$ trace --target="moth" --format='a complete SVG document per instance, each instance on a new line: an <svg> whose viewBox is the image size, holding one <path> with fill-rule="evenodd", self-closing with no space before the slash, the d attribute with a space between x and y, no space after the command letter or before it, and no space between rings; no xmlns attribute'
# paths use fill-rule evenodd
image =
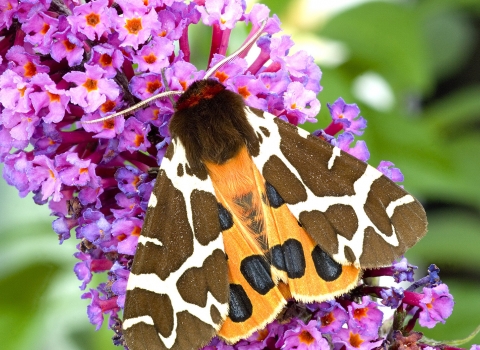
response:
<svg viewBox="0 0 480 350"><path fill-rule="evenodd" d="M128 282L123 324L124 337L130 350L177 350L196 349L206 345L216 334L231 343L247 337L273 320L291 297L306 302L327 300L344 293L357 285L362 269L389 265L425 234L427 222L424 210L419 202L376 169L303 130L285 122L266 112L246 106L241 96L227 89L215 79L204 79L193 83L178 99L169 127L172 139L161 165L149 203Z"/></svg>

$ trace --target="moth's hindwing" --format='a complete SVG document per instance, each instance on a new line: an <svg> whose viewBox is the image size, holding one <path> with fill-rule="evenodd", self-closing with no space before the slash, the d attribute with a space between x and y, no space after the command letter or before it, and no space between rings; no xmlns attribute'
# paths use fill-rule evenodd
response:
<svg viewBox="0 0 480 350"><path fill-rule="evenodd" d="M359 269L352 266L342 266L326 255L299 224L273 188L267 184L247 152L247 148L243 147L237 155L222 165L206 163L220 206L220 219L228 262L230 289L230 308L229 315L218 334L229 342L235 342L250 335L273 321L286 303L286 299L292 297L302 301L322 301L344 293L356 285L359 277Z"/></svg>
<svg viewBox="0 0 480 350"><path fill-rule="evenodd" d="M178 140L173 140L162 163L149 203L145 219L128 282L123 325L125 339L130 350L194 349L204 346L217 332L228 313L229 288L226 257L219 223L217 202L210 179L203 176L197 177L188 166L183 147Z"/></svg>
<svg viewBox="0 0 480 350"><path fill-rule="evenodd" d="M427 221L424 209L418 201L376 169L307 132L259 110L247 108L247 118L255 130L261 142L259 154L252 159L266 180L272 185L287 204L290 210L305 229L326 253L342 264L352 264L358 267L370 268L389 265L426 234Z"/></svg>

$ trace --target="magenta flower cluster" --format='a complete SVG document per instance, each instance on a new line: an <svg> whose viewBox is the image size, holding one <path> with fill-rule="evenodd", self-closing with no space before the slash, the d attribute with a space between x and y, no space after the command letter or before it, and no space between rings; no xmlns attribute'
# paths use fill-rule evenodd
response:
<svg viewBox="0 0 480 350"><path fill-rule="evenodd" d="M4 0L0 5L0 126L0 161L4 163L3 178L17 188L21 197L33 192L36 204L47 204L56 218L52 225L61 243L74 233L79 242L74 271L80 281L82 290L90 289L82 296L91 300L87 311L90 322L100 328L107 314L109 326L117 332L114 341L122 345L118 314L123 309L129 272L154 180L147 171L160 164L170 139L168 123L173 113L173 103L168 99L160 100L127 118L121 117L95 124L83 124L82 121L97 119L130 106L157 93L169 90L184 91L193 81L204 78L205 70L226 56L232 29L237 26L252 25L247 41L266 20L265 34L257 40L256 49L241 54L236 60L221 67L213 76L229 89L241 95L248 105L267 111L295 125L316 119L320 106L317 95L320 91L321 72L311 56L303 51L289 54L294 43L289 36L280 34L280 21L265 5L256 4L247 14L245 0L116 0L98 0L85 3L75 0ZM410 289L359 286L352 295L333 301L310 305L291 303L292 316L288 322L275 322L235 345L228 345L215 338L206 349L326 349L332 346L339 349L371 349L402 338L379 334L384 315L369 294L382 299L382 303L412 316L407 326L396 327L408 333L416 321L427 328L445 320L451 313L453 302L446 285L432 282L432 271L428 280L417 281ZM328 107L332 116L332 123L315 134L365 162L370 156L364 141L354 143L354 136L362 134L366 124L355 104L346 104L341 98ZM189 28L200 24L211 27L212 35L208 67L195 67L190 61ZM413 268L404 261L391 267L365 273L395 276L397 280L413 281ZM382 162L377 168L394 181L403 181L402 173L389 162ZM108 280L95 288L90 286L92 274L107 272Z"/></svg>
<svg viewBox="0 0 480 350"><path fill-rule="evenodd" d="M452 313L454 302L447 286L441 282L438 275L439 270L434 264L428 268L428 275L414 282L413 272L417 267L410 265L404 258L390 267L372 270L366 270L363 278L364 282L353 291L332 301L302 305L297 303L289 303L283 322L275 321L246 339L234 345L229 345L216 338L202 350L292 349L313 350L357 350L383 349L388 346L393 349L458 349L453 347L431 346L422 341L422 334L413 330L417 320L421 326L431 328L439 322L444 322ZM370 277L391 276L396 283L394 287L371 286L367 283ZM395 310L391 323L380 306L386 306ZM411 282L410 286L405 290L397 285L401 282ZM407 343L409 347L402 347Z"/></svg>

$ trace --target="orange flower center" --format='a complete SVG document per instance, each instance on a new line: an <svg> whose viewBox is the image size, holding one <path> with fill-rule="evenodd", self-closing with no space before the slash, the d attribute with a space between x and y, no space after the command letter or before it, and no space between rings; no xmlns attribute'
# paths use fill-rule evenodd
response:
<svg viewBox="0 0 480 350"><path fill-rule="evenodd" d="M83 85L87 90L89 92L94 91L92 90L97 90L97 80L94 80L90 78L88 78Z"/></svg>
<svg viewBox="0 0 480 350"><path fill-rule="evenodd" d="M98 14L91 12L93 13L91 13L85 17L88 25L94 27L99 23L100 23L100 17Z"/></svg>
<svg viewBox="0 0 480 350"><path fill-rule="evenodd" d="M187 82L185 81L181 81L179 82L181 85L183 90L185 91L187 88Z"/></svg>
<svg viewBox="0 0 480 350"><path fill-rule="evenodd" d="M25 71L25 77L33 77L37 72L36 66L31 62L29 60L23 67Z"/></svg>
<svg viewBox="0 0 480 350"><path fill-rule="evenodd" d="M51 93L47 91L47 94L49 98L50 102L54 103L55 102L60 102L60 95Z"/></svg>
<svg viewBox="0 0 480 350"><path fill-rule="evenodd" d="M215 74L215 76L219 81L223 83L225 81L228 79L229 75L228 76L225 72L219 71L218 70Z"/></svg>
<svg viewBox="0 0 480 350"><path fill-rule="evenodd" d="M73 50L76 46L76 45L72 43L68 40L63 40L63 44L67 51L69 51L69 52Z"/></svg>
<svg viewBox="0 0 480 350"><path fill-rule="evenodd" d="M158 80L150 82L149 82L145 85L147 85L146 90L150 93L152 94L158 89L162 86L161 82Z"/></svg>
<svg viewBox="0 0 480 350"><path fill-rule="evenodd" d="M105 67L106 66L111 66L112 64L112 57L110 55L106 54L102 54L100 57L99 61L101 65Z"/></svg>
<svg viewBox="0 0 480 350"><path fill-rule="evenodd" d="M24 96L26 89L26 87L25 87L18 89L19 92L21 97L25 97Z"/></svg>
<svg viewBox="0 0 480 350"><path fill-rule="evenodd" d="M331 324L334 320L335 322L335 317L333 316L333 312L330 312L330 313L322 317L321 318L321 322L322 326L326 326Z"/></svg>
<svg viewBox="0 0 480 350"><path fill-rule="evenodd" d="M141 18L131 18L133 19L128 19L127 18L125 27L130 34L132 34L137 35L142 29L142 23Z"/></svg>
<svg viewBox="0 0 480 350"><path fill-rule="evenodd" d="M367 316L367 314L368 308L357 308L359 309L355 309L354 314L354 318L358 320L359 320Z"/></svg>
<svg viewBox="0 0 480 350"><path fill-rule="evenodd" d="M138 182L139 184L140 178L138 176L135 176L134 181L133 179L132 184L136 189Z"/></svg>
<svg viewBox="0 0 480 350"><path fill-rule="evenodd" d="M138 135L138 133L135 137L134 143L137 147L141 145L144 141L144 139L143 135Z"/></svg>
<svg viewBox="0 0 480 350"><path fill-rule="evenodd" d="M157 59L156 56L152 53L151 53L147 56L143 56L144 61L149 64L151 64L155 63Z"/></svg>
<svg viewBox="0 0 480 350"><path fill-rule="evenodd" d="M315 340L315 339L308 331L304 330L299 334L299 338L300 342L304 343L308 345L312 344Z"/></svg>
<svg viewBox="0 0 480 350"><path fill-rule="evenodd" d="M141 231L140 227L136 226L135 226L131 233L132 236L139 236L141 232Z"/></svg>
<svg viewBox="0 0 480 350"><path fill-rule="evenodd" d="M116 105L116 103L114 101L108 100L102 104L100 108L103 113L109 112L109 111L113 110L113 109Z"/></svg>
<svg viewBox="0 0 480 350"><path fill-rule="evenodd" d="M246 86L242 86L244 87L239 87L238 89L238 93L245 99L247 99L251 94Z"/></svg>
<svg viewBox="0 0 480 350"><path fill-rule="evenodd" d="M44 23L42 28L40 32L41 34L45 35L48 31L50 27L50 25L46 23Z"/></svg>
<svg viewBox="0 0 480 350"><path fill-rule="evenodd" d="M362 338L361 338L359 334L355 334L351 332L350 333L349 341L352 346L356 348L359 348L362 343L364 342Z"/></svg>
<svg viewBox="0 0 480 350"><path fill-rule="evenodd" d="M107 119L109 120L105 120L103 124L103 128L106 129L114 129L114 119Z"/></svg>

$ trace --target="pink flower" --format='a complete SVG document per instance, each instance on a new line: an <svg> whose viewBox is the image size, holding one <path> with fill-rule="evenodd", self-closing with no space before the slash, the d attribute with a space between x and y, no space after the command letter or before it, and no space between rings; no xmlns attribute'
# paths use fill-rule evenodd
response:
<svg viewBox="0 0 480 350"><path fill-rule="evenodd" d="M332 342L335 344L343 344L347 350L368 350L373 349L379 346L383 343L383 339L378 339L378 335L376 336L370 336L365 334L362 330L358 329L348 329L342 328L336 333L332 335Z"/></svg>
<svg viewBox="0 0 480 350"><path fill-rule="evenodd" d="M110 29L111 23L110 17L113 15L112 10L108 5L109 4L108 0L98 0L75 7L73 11L73 15L67 18L72 27L72 32L75 33L79 32L85 35L90 40L100 39L100 37Z"/></svg>
<svg viewBox="0 0 480 350"><path fill-rule="evenodd" d="M72 102L84 108L85 112L93 112L99 108L107 99L114 100L119 96L119 89L116 83L111 79L105 78L104 76L106 72L98 66L92 66L85 64L86 72L74 71L70 72L64 75L64 80L77 84L77 87L72 88L66 92L67 96L70 96Z"/></svg>
<svg viewBox="0 0 480 350"><path fill-rule="evenodd" d="M154 9L151 9L147 14L147 9L142 1L138 0L118 0L117 2L123 10L123 16L116 16L116 21L115 28L118 32L121 47L131 46L136 50L138 46L146 42L149 37L151 36L152 30L159 29L158 15Z"/></svg>
<svg viewBox="0 0 480 350"><path fill-rule="evenodd" d="M449 292L447 284L441 284L433 288L424 287L423 290L424 296L419 303L422 309L419 316L419 322L422 327L432 328L439 322L445 323L446 319L452 314L454 304L453 297Z"/></svg>
<svg viewBox="0 0 480 350"><path fill-rule="evenodd" d="M283 348L287 349L310 350L326 350L330 349L329 345L325 338L323 338L321 333L317 328L317 320L311 320L306 326L302 321L298 321L297 326L286 331L283 336L284 342Z"/></svg>
<svg viewBox="0 0 480 350"><path fill-rule="evenodd" d="M360 304L353 302L348 306L348 312L350 316L348 323L350 328L363 329L364 334L368 334L374 336L374 337L378 336L378 330L382 323L383 317L383 313L377 308L378 304L372 301L369 296L363 296Z"/></svg>

